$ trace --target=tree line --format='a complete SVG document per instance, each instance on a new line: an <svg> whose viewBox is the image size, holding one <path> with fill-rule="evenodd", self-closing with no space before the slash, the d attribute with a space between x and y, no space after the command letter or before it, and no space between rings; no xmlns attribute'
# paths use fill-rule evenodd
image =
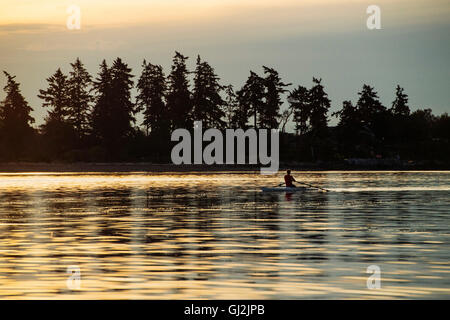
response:
<svg viewBox="0 0 450 320"><path fill-rule="evenodd" d="M59 68L46 79L47 87L39 90L38 96L47 112L44 123L37 128L33 127L32 109L21 92L16 77L4 72L7 82L4 88L6 96L0 103L0 161L54 161L170 161L170 133L177 128L192 128L194 120L202 120L204 128L264 128L281 130L281 160L294 161L338 160L350 157L393 157L449 160L450 120L447 114L435 116L430 109L420 109L411 113L408 103L408 97L401 86L397 86L391 106L385 107L380 101L374 87L364 84L356 102L344 101L341 109L330 116L338 118L338 125L330 128L328 115L331 104L321 79L313 78L311 87L298 86L290 90L291 83L284 83L276 69L263 66L261 75L252 71L243 86L236 91L232 85L222 85L220 79L211 65L198 55L194 71L187 68L187 57L176 51L168 76L162 67L143 60L140 77L135 80L131 68L119 57L109 65L103 60L95 77L91 76L79 58L71 64L71 71L66 75ZM286 127L291 120L295 125L295 133L286 133ZM282 112L282 106L286 101L288 107ZM137 92L136 98L131 95L134 88ZM139 113L142 121L137 121Z"/></svg>

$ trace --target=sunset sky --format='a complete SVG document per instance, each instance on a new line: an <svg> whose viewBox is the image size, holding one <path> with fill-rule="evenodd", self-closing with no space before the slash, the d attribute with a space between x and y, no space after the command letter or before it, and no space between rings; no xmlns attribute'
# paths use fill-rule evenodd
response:
<svg viewBox="0 0 450 320"><path fill-rule="evenodd" d="M364 82L375 87L387 107L393 101L395 84L401 84L409 95L412 109L430 107L437 113L450 112L450 65L450 5L448 0L371 1L349 0L148 0L107 1L77 0L70 1L56 0L0 0L0 68L16 75L25 96L35 110L33 114L40 125L46 112L37 96L38 90L46 87L46 79L60 66L66 73L69 69L69 63L79 56L94 76L103 57L109 62L119 55L132 67L137 79L141 70L140 66L144 58L153 63L160 64L169 72L172 55L177 50L190 57L189 66L193 68L197 53L210 62L225 84L230 83L240 88L251 70L262 73L262 64L276 68L286 82L310 86L312 77L321 77L332 101L333 111L341 108L343 100L350 99L354 101ZM367 17L366 8L373 4L380 6L382 30L368 30L366 26ZM81 8L81 30L66 29L67 7L73 3ZM6 79L2 76L0 82L3 88ZM1 91L0 100L5 97Z"/></svg>

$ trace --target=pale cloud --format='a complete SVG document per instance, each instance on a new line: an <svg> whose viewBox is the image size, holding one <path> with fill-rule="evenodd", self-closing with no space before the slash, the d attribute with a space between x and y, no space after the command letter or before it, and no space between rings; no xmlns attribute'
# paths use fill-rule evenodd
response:
<svg viewBox="0 0 450 320"><path fill-rule="evenodd" d="M119 50L127 45L124 41L98 40L91 40L89 41L84 41L81 43L76 43L69 41L63 43L58 41L51 43L46 42L44 43L35 42L31 42L24 44L20 49L31 53L36 52L53 52L55 51L60 52L67 51L71 52L76 51L98 51L96 52Z"/></svg>
<svg viewBox="0 0 450 320"><path fill-rule="evenodd" d="M9 24L4 24L0 25L0 34L9 34L13 33L16 34L37 34L45 32L45 33L63 31L64 27L60 25L53 24L33 23L11 23Z"/></svg>

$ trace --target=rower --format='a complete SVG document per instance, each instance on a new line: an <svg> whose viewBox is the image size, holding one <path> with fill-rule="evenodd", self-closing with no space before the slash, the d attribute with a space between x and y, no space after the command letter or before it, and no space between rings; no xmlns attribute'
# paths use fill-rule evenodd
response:
<svg viewBox="0 0 450 320"><path fill-rule="evenodd" d="M287 170L287 174L284 177L286 187L288 187L295 188L296 186L292 184L292 182L296 182L295 178L291 175L291 170Z"/></svg>

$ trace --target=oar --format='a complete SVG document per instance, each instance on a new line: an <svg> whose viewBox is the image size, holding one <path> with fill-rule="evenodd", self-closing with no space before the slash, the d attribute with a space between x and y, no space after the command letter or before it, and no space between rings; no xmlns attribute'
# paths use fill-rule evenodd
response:
<svg viewBox="0 0 450 320"><path fill-rule="evenodd" d="M305 183L297 181L296 182L310 187L315 188L322 190L326 192L330 192L331 191L320 187L315 186Z"/></svg>

